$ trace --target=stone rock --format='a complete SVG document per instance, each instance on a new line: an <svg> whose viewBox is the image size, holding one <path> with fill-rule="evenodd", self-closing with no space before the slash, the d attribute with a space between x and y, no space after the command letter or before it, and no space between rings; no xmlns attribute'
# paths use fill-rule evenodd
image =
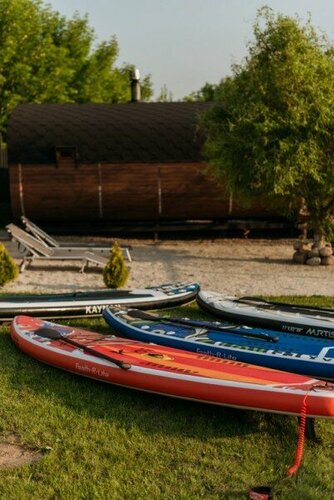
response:
<svg viewBox="0 0 334 500"><path fill-rule="evenodd" d="M293 255L293 261L297 264L304 264L306 261L307 257L307 253L303 252L300 252L296 251Z"/></svg>
<svg viewBox="0 0 334 500"><path fill-rule="evenodd" d="M334 256L332 255L328 255L330 256L325 256L321 258L321 264L324 265L329 266L334 265Z"/></svg>
<svg viewBox="0 0 334 500"><path fill-rule="evenodd" d="M333 250L331 246L325 246L321 248L320 247L319 254L322 257L328 257L332 255L333 255Z"/></svg>
<svg viewBox="0 0 334 500"><path fill-rule="evenodd" d="M321 264L321 258L319 257L313 256L315 257L307 258L306 263L307 265L312 266L317 266Z"/></svg>
<svg viewBox="0 0 334 500"><path fill-rule="evenodd" d="M300 250L300 249L303 244L304 243L300 240L296 240L298 241L295 241L293 245L293 249L297 251Z"/></svg>
<svg viewBox="0 0 334 500"><path fill-rule="evenodd" d="M320 257L319 256L319 248L313 247L312 248L308 253L308 258Z"/></svg>
<svg viewBox="0 0 334 500"><path fill-rule="evenodd" d="M310 250L310 246L306 241L300 240L298 240L294 242L293 246L294 250L301 252L306 252Z"/></svg>

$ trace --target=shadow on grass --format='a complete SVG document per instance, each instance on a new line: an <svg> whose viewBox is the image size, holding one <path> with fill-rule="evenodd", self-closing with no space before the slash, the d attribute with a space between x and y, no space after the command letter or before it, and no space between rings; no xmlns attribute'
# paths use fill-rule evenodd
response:
<svg viewBox="0 0 334 500"><path fill-rule="evenodd" d="M31 398L32 393L37 396L36 405L41 396L44 401L49 399L50 408L58 402L79 416L83 414L98 420L112 421L127 430L137 427L145 434L150 436L161 433L174 436L201 437L206 440L214 437L227 438L234 436L241 437L258 433L260 441L262 432L275 429L278 435L286 434L286 427L288 416L222 407L171 398L106 384L63 371L43 364L18 351L10 339L9 334L0 334L0 358L1 372L5 377L13 398L24 397L25 386ZM296 429L290 430L295 440Z"/></svg>

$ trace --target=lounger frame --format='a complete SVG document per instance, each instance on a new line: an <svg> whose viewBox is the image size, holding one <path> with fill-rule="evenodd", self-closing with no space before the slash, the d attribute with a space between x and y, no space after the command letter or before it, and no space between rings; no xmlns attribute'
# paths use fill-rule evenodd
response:
<svg viewBox="0 0 334 500"><path fill-rule="evenodd" d="M37 225L26 217L21 215L21 220L26 230L30 233L43 244L48 247L54 248L58 248L71 249L75 250L79 249L95 253L109 254L111 247L112 246L107 244L105 245L88 244L76 243L77 242L62 243L56 240ZM130 263L132 260L130 252L130 248L127 246L121 248L125 256Z"/></svg>
<svg viewBox="0 0 334 500"><path fill-rule="evenodd" d="M85 249L75 248L69 248L49 247L44 244L38 239L33 236L14 224L7 224L6 229L12 240L16 242L20 251L22 254L22 260L19 266L20 273L22 272L31 265L34 260L62 261L66 260L77 261L81 262L80 272L84 272L90 262L103 267L108 263L108 258Z"/></svg>

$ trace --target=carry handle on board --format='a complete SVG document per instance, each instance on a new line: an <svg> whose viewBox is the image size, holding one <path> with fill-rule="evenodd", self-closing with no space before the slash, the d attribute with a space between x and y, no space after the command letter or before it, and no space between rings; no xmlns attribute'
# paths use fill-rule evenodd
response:
<svg viewBox="0 0 334 500"><path fill-rule="evenodd" d="M229 327L223 327L209 322L192 320L182 318L168 317L163 317L150 314L141 310L135 309L130 309L126 312L130 317L151 321L161 321L188 327L197 327L210 328L214 330L221 331L225 333L232 333L236 335L244 336L270 342L278 342L279 337L263 333L257 332L242 332L234 331Z"/></svg>
<svg viewBox="0 0 334 500"><path fill-rule="evenodd" d="M45 327L41 327L34 332L35 334L45 338L52 340L62 340L89 353L93 355L107 360L113 363L119 367L126 370L131 368L131 364L125 363L116 359L112 357L107 354L104 354L98 351L72 339L63 334L59 330L55 330L51 328Z"/></svg>

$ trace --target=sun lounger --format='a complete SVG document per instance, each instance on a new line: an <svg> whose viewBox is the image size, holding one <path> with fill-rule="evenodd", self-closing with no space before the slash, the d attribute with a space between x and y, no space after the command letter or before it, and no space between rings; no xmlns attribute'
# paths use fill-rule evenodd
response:
<svg viewBox="0 0 334 500"><path fill-rule="evenodd" d="M110 244L102 245L91 244L89 243L85 244L74 242L63 243L59 242L47 233L34 223L24 216L21 216L21 220L26 230L30 233L43 244L48 247L54 248L79 249L88 251L96 253L103 253L107 255L109 253L111 246ZM129 247L121 247L125 257L131 262L132 260Z"/></svg>
<svg viewBox="0 0 334 500"><path fill-rule="evenodd" d="M109 260L105 257L83 249L63 248L52 248L45 246L42 242L31 235L14 224L10 224L6 226L6 230L13 240L17 242L19 249L23 255L19 268L21 272L35 260L49 260L53 261L74 260L81 261L81 265L80 272L83 272L90 262L100 266L105 266Z"/></svg>

